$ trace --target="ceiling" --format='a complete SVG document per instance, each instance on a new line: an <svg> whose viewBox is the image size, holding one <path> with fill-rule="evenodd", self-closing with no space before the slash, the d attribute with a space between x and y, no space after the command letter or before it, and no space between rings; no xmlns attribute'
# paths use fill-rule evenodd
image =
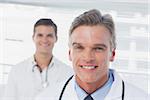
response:
<svg viewBox="0 0 150 100"><path fill-rule="evenodd" d="M85 8L91 6L89 7L102 6L103 3L108 4L112 3L110 4L116 3L114 4L119 3L130 3L143 4L147 4L148 2L148 0L0 0L1 3L8 3L23 4L28 5L43 6L49 6L64 7L76 7L74 8L80 7Z"/></svg>
<svg viewBox="0 0 150 100"><path fill-rule="evenodd" d="M150 7L148 7L148 4L150 4L149 0L0 0L0 3L10 4L14 4L29 5L35 6L48 7L60 8L75 9L90 9L88 8L102 9L107 11L110 10L108 11L114 10L120 12L124 11L137 12L142 12L144 14L150 13L149 10L150 12Z"/></svg>

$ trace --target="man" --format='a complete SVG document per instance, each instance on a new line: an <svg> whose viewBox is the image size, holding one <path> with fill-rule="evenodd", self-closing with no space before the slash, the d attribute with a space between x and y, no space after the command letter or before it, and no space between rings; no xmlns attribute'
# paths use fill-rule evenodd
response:
<svg viewBox="0 0 150 100"><path fill-rule="evenodd" d="M35 44L36 48L35 54L30 58L16 65L12 70L9 75L8 84L6 88L6 90L4 98L6 100L32 100L38 96L39 95L45 93L47 88L51 88L51 92L52 91L58 87L55 84L65 80L68 76L72 75L72 72L71 67L66 66L65 64L61 62L53 56L53 47L57 40L57 27L55 23L50 19L40 19L35 23L34 28L33 40Z"/></svg>
<svg viewBox="0 0 150 100"><path fill-rule="evenodd" d="M75 73L74 77L69 78L69 79L64 86L59 97L59 100L146 100L147 96L144 92L137 88L127 83L123 80L120 77L113 69L109 69L109 63L113 61L114 61L116 45L116 39L114 23L111 16L109 14L103 15L97 10L91 10L84 13L77 17L76 17L71 26L69 33L69 55L70 61L72 61L73 68Z"/></svg>

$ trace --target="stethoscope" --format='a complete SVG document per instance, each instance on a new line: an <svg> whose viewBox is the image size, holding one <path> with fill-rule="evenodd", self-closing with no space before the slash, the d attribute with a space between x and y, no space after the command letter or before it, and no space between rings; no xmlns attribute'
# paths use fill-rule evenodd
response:
<svg viewBox="0 0 150 100"><path fill-rule="evenodd" d="M42 82L42 87L44 88L48 87L49 83L48 78L48 70L49 66L46 70L44 80ZM34 68L39 66L35 63L33 66L32 71L33 72L34 72ZM51 66L50 64L51 68L54 64L53 62Z"/></svg>
<svg viewBox="0 0 150 100"><path fill-rule="evenodd" d="M70 81L73 77L73 74L66 82L63 87L63 88L59 97L59 100L61 100L63 95L66 88L66 87ZM122 100L124 100L125 87L124 81L122 79Z"/></svg>

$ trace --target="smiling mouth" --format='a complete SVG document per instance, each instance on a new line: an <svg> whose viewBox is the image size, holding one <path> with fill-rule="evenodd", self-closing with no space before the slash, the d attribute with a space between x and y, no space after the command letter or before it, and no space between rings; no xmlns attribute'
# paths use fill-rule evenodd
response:
<svg viewBox="0 0 150 100"><path fill-rule="evenodd" d="M98 67L99 66L81 66L81 68L88 69L94 69Z"/></svg>
<svg viewBox="0 0 150 100"><path fill-rule="evenodd" d="M42 44L43 47L48 47L50 45L48 44Z"/></svg>

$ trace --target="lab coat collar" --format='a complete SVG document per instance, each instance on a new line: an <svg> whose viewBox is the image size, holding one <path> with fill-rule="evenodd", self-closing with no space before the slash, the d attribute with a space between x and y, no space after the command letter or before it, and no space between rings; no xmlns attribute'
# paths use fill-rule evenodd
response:
<svg viewBox="0 0 150 100"><path fill-rule="evenodd" d="M114 79L114 83L113 81L111 88L109 92L105 98L105 100L120 100L122 95L122 79L120 77L114 70L110 69L110 71L112 71ZM72 80L71 78L71 80L68 84L64 92L63 98L68 98L66 99L71 98L69 99L71 100L73 96L74 98L74 100L78 100L78 98L74 87L75 85L74 81L75 79L75 75ZM65 99L61 99L64 100L65 100Z"/></svg>
<svg viewBox="0 0 150 100"><path fill-rule="evenodd" d="M108 100L117 100L121 98L122 96L122 81L121 77L117 74L115 70L111 69L109 70L112 71L114 79L114 81L109 92L108 93L105 99ZM117 92L114 92L115 91Z"/></svg>
<svg viewBox="0 0 150 100"><path fill-rule="evenodd" d="M73 97L73 100L78 100L77 94L76 93L74 85L75 87L75 80L74 82L75 78L73 75L73 77L70 81L66 87L66 88L62 97L62 100L67 100L65 99L71 100Z"/></svg>
<svg viewBox="0 0 150 100"><path fill-rule="evenodd" d="M35 61L34 54L31 58L30 56L31 66L32 64L31 69L32 73L37 67L37 62ZM54 61L55 63L56 59L53 55L52 58L52 59L48 67L48 69L49 69L54 66Z"/></svg>

